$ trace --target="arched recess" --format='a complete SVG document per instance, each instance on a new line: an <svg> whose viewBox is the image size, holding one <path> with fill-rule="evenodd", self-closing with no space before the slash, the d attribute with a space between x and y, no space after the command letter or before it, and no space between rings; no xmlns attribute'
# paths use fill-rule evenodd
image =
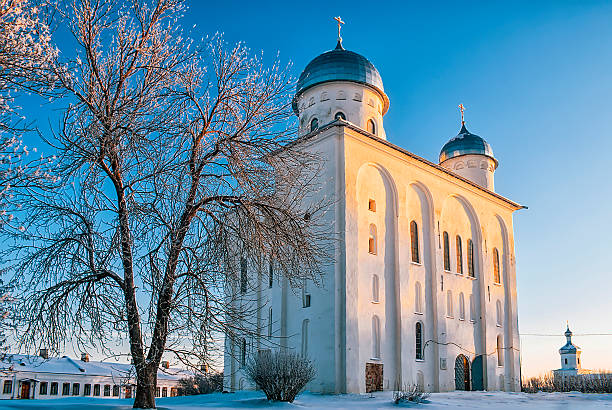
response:
<svg viewBox="0 0 612 410"><path fill-rule="evenodd" d="M486 288L485 279L486 274L482 270L484 263L482 246L483 240L480 220L471 203L461 195L454 194L448 196L443 204L440 220L440 235L447 230L452 238L459 234L467 247L463 253L466 276L468 276L467 260L468 249L467 244L471 238L473 245L473 259L475 280L461 281L461 290L467 294L471 294L474 302L475 320L473 327L473 340L460 340L456 342L469 347L472 341L476 355L486 355L486 337L485 292ZM487 378L486 366L482 366L482 379L486 389ZM456 260L456 255L451 255L451 261ZM457 270L454 265L451 270ZM455 252L455 248L450 248ZM455 289L457 293L460 289Z"/></svg>
<svg viewBox="0 0 612 410"><path fill-rule="evenodd" d="M511 290L513 285L511 278L510 244L509 241L508 230L504 221L499 215L496 215L496 219L499 225L502 241L501 271L502 279L502 284L504 288L503 318L504 342L505 349L504 356L504 372L506 377L502 380L506 380L511 384L513 383L515 374L514 363L514 335L515 331L512 318L513 318L512 294ZM510 391L514 391L514 386L510 386ZM500 390L505 390L504 386L500 386Z"/></svg>
<svg viewBox="0 0 612 410"><path fill-rule="evenodd" d="M424 340L435 340L438 331L437 314L437 300L436 296L437 286L435 275L435 256L433 200L431 193L425 185L419 181L414 181L409 184L407 203L410 204L409 196L414 194L418 199L418 205L420 209L421 220L418 221L421 233L421 246L422 264L425 271L424 286L424 295L425 299L424 310L424 322L426 322ZM427 366L425 385L433 391L439 391L439 345L435 343L428 343L424 348L425 365ZM414 324L406 325L407 332L413 331ZM409 250L406 250L408 257L410 259Z"/></svg>
<svg viewBox="0 0 612 410"><path fill-rule="evenodd" d="M398 204L397 188L391 175L384 167L374 163L366 163L359 168L356 179L358 215L357 220L358 261L357 266L358 290L357 317L359 341L359 356L360 374L365 375L365 364L372 361L371 352L371 324L368 318L374 313L379 316L381 331L381 357L374 362L382 362L384 378L390 387L401 384L401 367L400 301L397 254L397 226ZM367 252L366 246L368 242L369 228L370 223L377 224L377 251L375 255ZM377 274L379 283L379 304L375 305L371 303L372 274ZM376 203L375 211L369 210L369 202L372 198ZM360 389L365 392L365 377L360 377Z"/></svg>

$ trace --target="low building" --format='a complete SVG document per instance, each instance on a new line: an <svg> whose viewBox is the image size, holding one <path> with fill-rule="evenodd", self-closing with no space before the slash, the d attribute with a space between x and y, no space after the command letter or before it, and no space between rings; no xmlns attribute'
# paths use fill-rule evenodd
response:
<svg viewBox="0 0 612 410"><path fill-rule="evenodd" d="M67 397L132 398L135 393L135 373L133 365L125 363L90 361L88 354L83 354L79 361L66 356L49 358L46 351L42 348L40 356L28 355L4 354L0 359L0 382L1 390L0 399L53 399ZM163 362L157 377L156 397L178 396L179 380L189 376L185 370L169 367L168 362Z"/></svg>

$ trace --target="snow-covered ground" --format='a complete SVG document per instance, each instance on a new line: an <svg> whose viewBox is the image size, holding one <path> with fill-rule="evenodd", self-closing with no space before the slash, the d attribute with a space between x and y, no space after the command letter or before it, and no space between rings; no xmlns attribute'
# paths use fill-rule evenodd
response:
<svg viewBox="0 0 612 410"><path fill-rule="evenodd" d="M238 408L243 409L343 409L390 409L401 407L392 404L392 392L375 393L373 399L366 395L322 395L307 393L301 394L293 404L285 403L268 403L262 394L257 392L241 392L233 394L214 394L197 396L162 398L157 400L158 409L171 410L218 409ZM427 410L459 408L464 409L488 409L492 410L527 409L592 409L612 407L612 394L552 393L540 393L536 394L493 392L453 392L432 394L427 404L409 404L402 407ZM17 409L126 410L131 408L130 400L79 398L68 398L51 400L0 400L0 409Z"/></svg>

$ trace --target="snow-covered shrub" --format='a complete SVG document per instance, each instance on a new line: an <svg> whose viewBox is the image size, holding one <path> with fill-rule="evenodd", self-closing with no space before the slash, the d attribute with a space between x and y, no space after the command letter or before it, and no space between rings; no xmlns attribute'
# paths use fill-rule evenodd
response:
<svg viewBox="0 0 612 410"><path fill-rule="evenodd" d="M425 401L431 395L423 391L417 384L413 386L404 386L404 388L398 388L393 394L393 400L394 404L400 404L409 402L416 403L421 403Z"/></svg>
<svg viewBox="0 0 612 410"><path fill-rule="evenodd" d="M578 391L584 393L612 393L612 374L605 371L591 374L587 373L574 376L560 377L555 377L552 373L548 373L543 376L529 378L522 384L522 391L527 393L548 392L565 392Z"/></svg>
<svg viewBox="0 0 612 410"><path fill-rule="evenodd" d="M288 402L293 402L298 393L314 378L316 372L311 361L297 354L277 351L273 353L269 352L264 352L257 355L246 365L245 372L250 381L252 382L265 393L268 400Z"/></svg>

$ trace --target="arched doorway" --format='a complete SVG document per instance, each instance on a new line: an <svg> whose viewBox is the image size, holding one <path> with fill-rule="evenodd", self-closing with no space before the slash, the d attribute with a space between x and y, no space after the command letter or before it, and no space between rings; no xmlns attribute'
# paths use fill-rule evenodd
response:
<svg viewBox="0 0 612 410"><path fill-rule="evenodd" d="M456 390L461 390L470 391L470 370L469 361L465 355L461 354L456 357L455 363L455 384Z"/></svg>

